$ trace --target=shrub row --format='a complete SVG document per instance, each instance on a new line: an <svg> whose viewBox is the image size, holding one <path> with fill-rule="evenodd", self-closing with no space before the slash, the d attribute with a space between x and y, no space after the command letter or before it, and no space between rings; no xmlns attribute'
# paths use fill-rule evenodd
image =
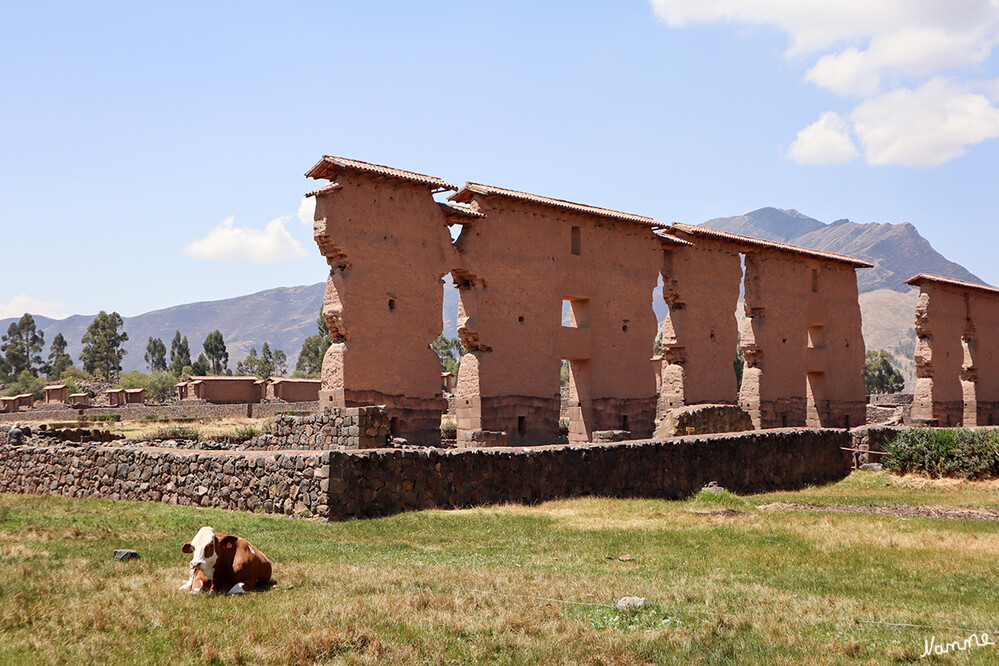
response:
<svg viewBox="0 0 999 666"><path fill-rule="evenodd" d="M917 473L935 477L952 477L976 479L999 477L999 430L984 430L915 428L901 433L885 445L884 467L898 473Z"/></svg>

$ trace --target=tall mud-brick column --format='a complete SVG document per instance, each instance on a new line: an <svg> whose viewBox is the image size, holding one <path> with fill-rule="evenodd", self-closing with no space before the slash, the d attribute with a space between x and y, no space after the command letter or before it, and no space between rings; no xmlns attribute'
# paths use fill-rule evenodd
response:
<svg viewBox="0 0 999 666"><path fill-rule="evenodd" d="M320 406L350 407L385 404L392 437L404 438L413 444L439 445L441 412L444 408L439 359L429 346L441 332L442 276L451 270L454 258L446 217L432 195L434 191L455 189L438 178L327 155L305 175L331 182L309 194L316 199L314 237L330 268L322 312L333 341L323 360Z"/></svg>
<svg viewBox="0 0 999 666"><path fill-rule="evenodd" d="M865 353L855 267L845 262L818 261L809 259L807 265L808 290L806 311L808 338L808 347L806 351L808 426L813 427L854 427L866 423L866 393L862 375Z"/></svg>
<svg viewBox="0 0 999 666"><path fill-rule="evenodd" d="M927 274L919 274L906 282L921 288L915 311L915 327L917 338L915 354L917 380L912 412L912 419L943 427L961 425L968 427L999 424L999 336L993 335L999 326L999 290L993 287Z"/></svg>
<svg viewBox="0 0 999 666"><path fill-rule="evenodd" d="M698 240L697 245L663 234L663 297L669 311L661 327L661 364L659 416L676 407L698 404L736 404L738 396L737 380L733 364L737 353L738 335L735 313L738 302L742 273L738 249L730 245L709 240Z"/></svg>

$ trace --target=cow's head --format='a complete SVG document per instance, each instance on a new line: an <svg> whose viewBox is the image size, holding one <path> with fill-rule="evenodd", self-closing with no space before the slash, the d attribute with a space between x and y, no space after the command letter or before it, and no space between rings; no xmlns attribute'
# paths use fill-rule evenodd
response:
<svg viewBox="0 0 999 666"><path fill-rule="evenodd" d="M205 526L201 528L191 542L184 544L181 551L187 554L192 554L190 565L192 572L200 569L209 580L213 580L215 564L217 560L220 543L212 527Z"/></svg>

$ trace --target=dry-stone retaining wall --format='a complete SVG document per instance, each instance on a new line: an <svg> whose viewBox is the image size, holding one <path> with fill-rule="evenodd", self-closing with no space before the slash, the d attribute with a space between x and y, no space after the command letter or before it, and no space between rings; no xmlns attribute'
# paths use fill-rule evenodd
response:
<svg viewBox="0 0 999 666"><path fill-rule="evenodd" d="M340 519L435 507L444 508L508 502L538 502L557 498L590 495L621 497L683 498L692 494L711 481L738 493L794 488L837 480L850 474L851 456L840 447L850 447L850 433L844 430L807 430L777 429L730 435L689 436L666 441L644 441L583 446L518 447L474 449L408 449L361 452L332 452L330 459L330 518Z"/></svg>
<svg viewBox="0 0 999 666"><path fill-rule="evenodd" d="M329 453L263 455L253 452L215 452L84 445L80 446L12 446L0 444L0 491L165 502L175 504L252 511L258 509L266 512L326 516L328 496L324 474L329 472Z"/></svg>
<svg viewBox="0 0 999 666"><path fill-rule="evenodd" d="M81 416L95 416L117 414L128 420L140 420L147 417L166 419L181 417L190 418L220 419L225 418L262 418L273 417L284 412L316 412L319 408L318 401L289 403L283 402L232 404L189 403L158 405L125 405L118 407L96 407L74 408L64 405L40 405L32 409L0 415L0 422L22 422L59 420L72 421Z"/></svg>
<svg viewBox="0 0 999 666"><path fill-rule="evenodd" d="M675 408L668 411L656 430L656 439L664 439L676 436L749 431L754 429L750 414L739 406L718 404L702 404Z"/></svg>
<svg viewBox="0 0 999 666"><path fill-rule="evenodd" d="M244 444L244 448L259 450L317 450L386 448L389 441L389 419L383 406L362 407L325 407L323 413L303 416L279 415L275 417L270 433L252 439Z"/></svg>
<svg viewBox="0 0 999 666"><path fill-rule="evenodd" d="M842 430L805 430L779 429L727 435L688 436L667 441L644 441L595 445L468 449L373 449L364 451L284 452L260 451L197 451L137 445L39 445L33 437L25 446L10 446L0 429L0 491L156 501L239 510L255 510L338 519L383 515L405 510L454 507L503 502L532 502L583 495L678 498L688 496L712 480L735 492L787 489L839 479L850 472L850 455L840 449L850 445L850 433Z"/></svg>

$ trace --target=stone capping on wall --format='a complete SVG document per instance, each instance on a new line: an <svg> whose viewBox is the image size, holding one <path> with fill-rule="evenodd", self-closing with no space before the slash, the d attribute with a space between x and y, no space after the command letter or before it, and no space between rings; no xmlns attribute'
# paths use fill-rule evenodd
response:
<svg viewBox="0 0 999 666"><path fill-rule="evenodd" d="M868 404L881 407L888 406L897 406L912 405L914 397L914 393L877 393L868 395Z"/></svg>
<svg viewBox="0 0 999 666"><path fill-rule="evenodd" d="M6 428L0 430L0 491L164 502L184 505L282 513L339 520L431 508L450 508L509 502L530 503L575 496L640 497L676 499L692 495L711 480L736 493L791 489L838 480L850 473L850 432L843 430L778 429L728 435L687 436L665 441L638 441L597 445L458 449L417 448L311 452L287 451L207 451L158 448L133 443L125 446L6 444Z"/></svg>

